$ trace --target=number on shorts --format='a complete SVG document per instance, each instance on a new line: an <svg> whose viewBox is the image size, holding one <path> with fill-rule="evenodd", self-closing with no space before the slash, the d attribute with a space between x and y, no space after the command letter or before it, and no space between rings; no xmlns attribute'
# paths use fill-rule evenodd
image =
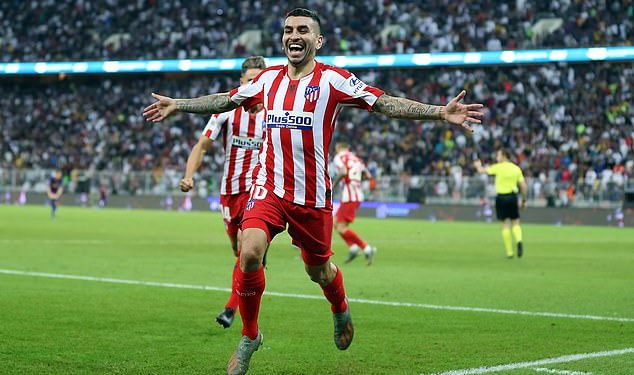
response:
<svg viewBox="0 0 634 375"><path fill-rule="evenodd" d="M223 217L226 221L231 221L231 219L230 208L222 205L220 205L220 209Z"/></svg>
<svg viewBox="0 0 634 375"><path fill-rule="evenodd" d="M265 187L257 185L253 185L251 189L250 197L251 199L260 200L264 199L268 193L268 191Z"/></svg>

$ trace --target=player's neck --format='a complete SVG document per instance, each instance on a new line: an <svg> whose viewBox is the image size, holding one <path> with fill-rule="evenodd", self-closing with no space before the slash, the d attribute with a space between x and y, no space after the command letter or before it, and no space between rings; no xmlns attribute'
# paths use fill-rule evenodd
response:
<svg viewBox="0 0 634 375"><path fill-rule="evenodd" d="M316 62L313 57L305 63L300 65L294 65L290 63L288 65L288 77L293 80L298 80L306 76L312 72L316 65Z"/></svg>

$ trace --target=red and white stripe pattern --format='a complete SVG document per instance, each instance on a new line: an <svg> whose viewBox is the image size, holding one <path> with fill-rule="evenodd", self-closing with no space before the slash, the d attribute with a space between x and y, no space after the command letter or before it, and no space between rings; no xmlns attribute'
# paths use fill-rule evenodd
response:
<svg viewBox="0 0 634 375"><path fill-rule="evenodd" d="M365 84L348 71L317 62L314 71L299 80L291 80L287 74L287 66L275 66L265 69L249 84L232 90L230 96L234 102L247 108L257 103L263 103L267 112L265 141L260 153L259 162L254 171L257 185L262 185L283 199L302 205L320 208L332 208L332 195L331 182L328 171L328 152L337 117L344 106L363 108L369 111L383 91Z"/></svg>
<svg viewBox="0 0 634 375"><path fill-rule="evenodd" d="M232 111L212 116L203 131L203 136L215 140L221 137L223 148L225 152L224 172L220 191L221 195L231 195L249 191L252 184L252 173L258 162L258 154L262 144L264 132L263 123L265 114L263 110L255 114L239 107Z"/></svg>
<svg viewBox="0 0 634 375"><path fill-rule="evenodd" d="M333 159L338 174L343 174L344 176L341 181L342 190L341 201L342 203L349 202L364 202L364 195L361 186L362 176L366 168L361 159L349 151L342 151L336 155Z"/></svg>

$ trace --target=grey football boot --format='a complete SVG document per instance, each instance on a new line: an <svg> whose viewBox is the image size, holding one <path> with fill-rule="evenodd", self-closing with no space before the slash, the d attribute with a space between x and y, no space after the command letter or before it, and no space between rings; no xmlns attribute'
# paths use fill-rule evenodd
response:
<svg viewBox="0 0 634 375"><path fill-rule="evenodd" d="M345 312L339 313L333 313L334 329L334 339L336 347L341 350L345 350L349 347L352 342L354 334L354 330L353 326L349 306Z"/></svg>
<svg viewBox="0 0 634 375"><path fill-rule="evenodd" d="M227 366L227 375L242 375L247 373L252 355L256 351L257 351L263 342L263 335L258 331L258 336L252 340L247 336L243 336L240 341L236 350L232 355Z"/></svg>

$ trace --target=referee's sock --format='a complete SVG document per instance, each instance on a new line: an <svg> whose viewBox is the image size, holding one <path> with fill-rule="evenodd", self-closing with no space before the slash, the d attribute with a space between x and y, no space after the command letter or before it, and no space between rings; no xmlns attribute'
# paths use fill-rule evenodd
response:
<svg viewBox="0 0 634 375"><path fill-rule="evenodd" d="M518 243L522 242L522 230L519 224L512 226L512 233L516 243Z"/></svg>
<svg viewBox="0 0 634 375"><path fill-rule="evenodd" d="M512 242L512 236L511 231L509 228L506 228L502 229L502 236L505 249L507 257L513 257Z"/></svg>

